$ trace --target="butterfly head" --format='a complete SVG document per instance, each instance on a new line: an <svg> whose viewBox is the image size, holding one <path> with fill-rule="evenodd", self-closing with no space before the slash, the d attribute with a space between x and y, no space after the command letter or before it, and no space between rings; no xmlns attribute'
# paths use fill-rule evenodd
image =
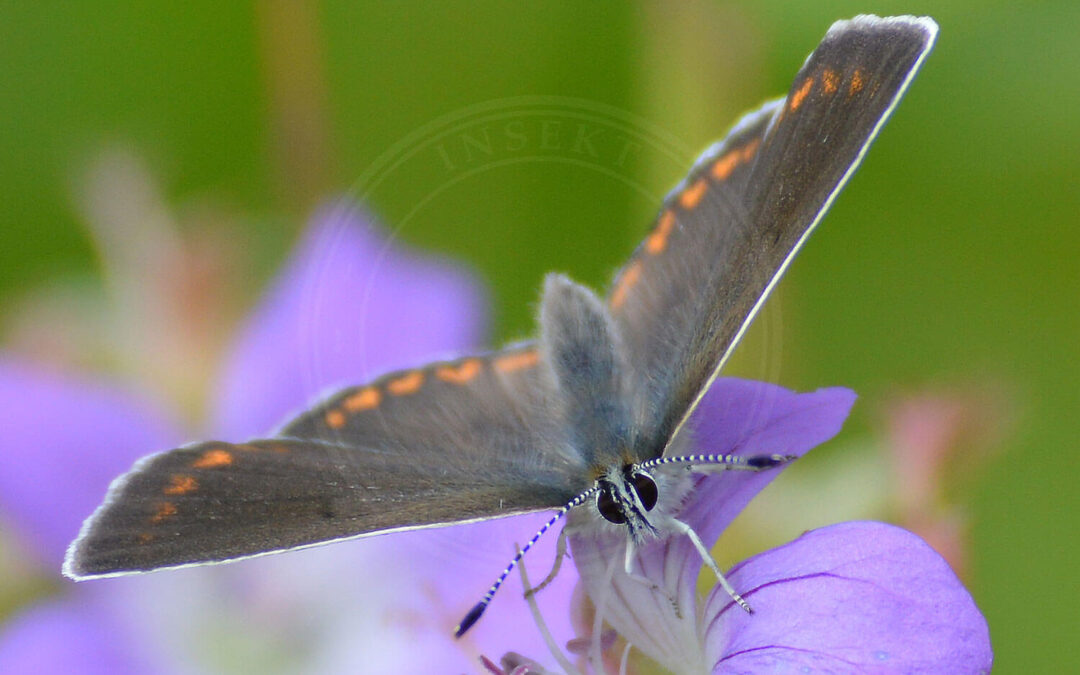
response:
<svg viewBox="0 0 1080 675"><path fill-rule="evenodd" d="M659 488L656 480L652 475L635 464L630 464L620 467L614 466L602 477L598 479L595 505L598 513L604 520L617 525L625 524L629 530L631 537L638 541L657 536L659 532L650 518L650 514L656 506L659 498Z"/></svg>

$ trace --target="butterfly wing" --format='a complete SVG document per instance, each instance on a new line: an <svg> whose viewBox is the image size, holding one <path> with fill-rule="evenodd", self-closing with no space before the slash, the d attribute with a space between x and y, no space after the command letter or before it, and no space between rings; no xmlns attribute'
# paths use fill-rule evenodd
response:
<svg viewBox="0 0 1080 675"><path fill-rule="evenodd" d="M368 385L341 391L284 427L277 438L239 444L201 443L146 457L111 486L103 505L88 519L65 560L64 574L81 579L241 558L348 538L498 517L562 506L583 487L583 462L560 437L560 426L550 412L551 387L532 344L495 353L391 374Z"/></svg>
<svg viewBox="0 0 1080 675"><path fill-rule="evenodd" d="M882 19L864 16L836 23L801 68L786 98L768 104L743 118L723 141L707 151L682 184L668 196L650 234L618 276L607 299L630 363L635 367L638 424L648 440L643 446L661 452L688 417L781 275L860 162L869 145L901 97L932 46L938 28L931 19L907 17Z"/></svg>

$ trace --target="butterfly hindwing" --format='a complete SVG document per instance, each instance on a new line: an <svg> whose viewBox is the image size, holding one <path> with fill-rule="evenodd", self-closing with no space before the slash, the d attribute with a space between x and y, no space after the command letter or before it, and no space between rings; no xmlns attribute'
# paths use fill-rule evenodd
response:
<svg viewBox="0 0 1080 675"><path fill-rule="evenodd" d="M535 343L517 344L497 352L388 374L367 385L342 390L285 425L276 435L282 437L308 439L351 447L375 447L395 449L428 466L475 471L489 467L499 475L511 475L521 482L542 484L556 480L561 484L584 482L567 477L582 469L582 458L569 447L563 421L559 413L557 386Z"/></svg>
<svg viewBox="0 0 1080 675"><path fill-rule="evenodd" d="M585 478L581 463L561 440L545 399L550 395L533 345L522 345L504 351L387 375L368 385L346 389L285 426L279 437L241 444L201 443L147 457L113 484L102 507L88 520L64 567L70 577L84 578L209 562L217 562L371 534L490 518L561 506L574 496Z"/></svg>
<svg viewBox="0 0 1080 675"><path fill-rule="evenodd" d="M847 181L929 51L936 36L936 25L928 19L858 17L835 24L797 75L787 97L768 104L741 120L726 139L706 153L676 190L665 201L653 229L618 276L607 299L638 383L637 421L644 435L652 439L651 447L662 450L689 415L794 255Z"/></svg>

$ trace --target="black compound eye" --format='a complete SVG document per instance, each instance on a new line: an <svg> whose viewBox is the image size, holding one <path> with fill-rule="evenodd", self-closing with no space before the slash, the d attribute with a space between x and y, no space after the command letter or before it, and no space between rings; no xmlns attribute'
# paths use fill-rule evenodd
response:
<svg viewBox="0 0 1080 675"><path fill-rule="evenodd" d="M658 500L658 488L655 481L649 474L642 472L637 472L632 475L630 480L642 503L646 511L651 511L655 506Z"/></svg>
<svg viewBox="0 0 1080 675"><path fill-rule="evenodd" d="M597 492L596 506L601 516L608 521L617 524L622 524L626 522L626 518L618 503L612 494L613 488L606 487Z"/></svg>

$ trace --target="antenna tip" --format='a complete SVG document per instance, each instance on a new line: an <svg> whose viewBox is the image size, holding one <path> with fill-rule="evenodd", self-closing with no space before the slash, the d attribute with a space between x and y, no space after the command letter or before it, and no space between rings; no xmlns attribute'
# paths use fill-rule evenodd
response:
<svg viewBox="0 0 1080 675"><path fill-rule="evenodd" d="M466 615L455 629L454 634L455 638L459 638L473 626L480 618L488 604L482 601L476 604Z"/></svg>
<svg viewBox="0 0 1080 675"><path fill-rule="evenodd" d="M793 455L787 455L773 454L771 455L757 455L746 458L746 465L753 469L760 470L774 468L798 458Z"/></svg>

